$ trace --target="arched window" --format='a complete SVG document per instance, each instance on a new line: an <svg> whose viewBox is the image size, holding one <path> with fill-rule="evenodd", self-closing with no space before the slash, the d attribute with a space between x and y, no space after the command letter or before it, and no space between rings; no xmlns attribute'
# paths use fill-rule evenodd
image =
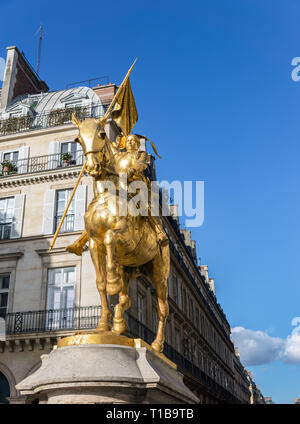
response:
<svg viewBox="0 0 300 424"><path fill-rule="evenodd" d="M0 372L0 404L5 404L9 403L7 399L6 398L10 396L10 389L8 381L4 375L4 374Z"/></svg>

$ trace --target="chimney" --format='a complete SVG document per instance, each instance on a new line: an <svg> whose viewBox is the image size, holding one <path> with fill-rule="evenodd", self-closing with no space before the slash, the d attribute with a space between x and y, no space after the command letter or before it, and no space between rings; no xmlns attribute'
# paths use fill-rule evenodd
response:
<svg viewBox="0 0 300 424"><path fill-rule="evenodd" d="M239 359L240 357L240 355L238 349L235 347L234 350L235 354Z"/></svg>
<svg viewBox="0 0 300 424"><path fill-rule="evenodd" d="M209 278L208 282L210 289L213 293L215 296L216 294L215 289L214 278Z"/></svg>
<svg viewBox="0 0 300 424"><path fill-rule="evenodd" d="M36 73L26 59L15 46L7 47L7 55L6 64L3 83L2 86L0 110L6 110L12 100L18 96L25 94L36 94L42 92L48 92L49 88L45 82L40 80Z"/></svg>
<svg viewBox="0 0 300 424"><path fill-rule="evenodd" d="M170 215L176 220L178 225L179 225L178 210L178 205L176 204L171 204L169 205L170 211Z"/></svg>
<svg viewBox="0 0 300 424"><path fill-rule="evenodd" d="M206 265L202 265L200 266L201 274L205 279L208 284L209 277L208 279L208 266Z"/></svg>

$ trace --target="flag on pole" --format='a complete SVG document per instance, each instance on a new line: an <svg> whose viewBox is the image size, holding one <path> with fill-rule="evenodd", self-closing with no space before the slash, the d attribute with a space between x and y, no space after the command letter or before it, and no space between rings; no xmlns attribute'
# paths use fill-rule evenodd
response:
<svg viewBox="0 0 300 424"><path fill-rule="evenodd" d="M120 90L116 97L114 106L112 112L112 117L113 119L121 129L124 136L129 135L138 119L138 115L135 102L130 83L129 76L125 83L120 88Z"/></svg>

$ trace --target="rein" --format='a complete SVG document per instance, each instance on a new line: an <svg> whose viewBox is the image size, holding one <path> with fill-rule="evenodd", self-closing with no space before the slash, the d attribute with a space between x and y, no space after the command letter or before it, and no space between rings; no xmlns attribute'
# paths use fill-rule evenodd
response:
<svg viewBox="0 0 300 424"><path fill-rule="evenodd" d="M107 150L111 164L113 163L114 165L114 158L110 147L107 142L107 140L106 138L104 146ZM104 166L101 166L102 169L116 176L119 176L116 172L109 168ZM100 151L100 149L94 150L90 150L86 152L85 151L85 156L90 153L102 153L103 151L103 147Z"/></svg>

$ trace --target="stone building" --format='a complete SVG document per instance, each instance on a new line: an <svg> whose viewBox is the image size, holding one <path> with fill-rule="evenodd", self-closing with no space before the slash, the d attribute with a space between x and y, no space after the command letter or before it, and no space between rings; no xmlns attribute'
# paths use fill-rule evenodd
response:
<svg viewBox="0 0 300 424"><path fill-rule="evenodd" d="M69 210L54 249L49 253L49 246L83 164L83 155L79 144L75 141L77 130L70 121L74 110L81 118L102 116L116 91L115 84L106 84L91 88L85 85L58 91L49 91L47 84L39 79L24 56L16 47L8 47L7 52L6 69L0 97L0 162L1 166L0 185L0 316L5 319L6 335L0 343L0 402L23 403L22 399L14 386L40 366L40 356L51 351L58 339L79 329L92 329L96 327L100 312L100 300L95 281L95 274L88 250L80 257L66 252L65 248L79 236L84 226L83 218L87 205L93 197L92 179L84 174ZM170 240L171 268L168 282L170 313L166 329L166 342L165 355L177 364L186 384L199 398L202 403L250 403L249 382L237 357L230 336L230 326L216 296L214 280L209 278L207 266L198 265L195 244L189 231L181 230L174 205L171 216L164 218L164 226ZM127 314L128 334L151 343L157 326L156 297L154 286L145 278L139 278L130 283L131 309ZM119 130L113 121L108 121L105 129L110 139L115 140ZM155 177L154 158L152 157L148 168Z"/></svg>
<svg viewBox="0 0 300 424"><path fill-rule="evenodd" d="M250 398L250 403L253 404L264 404L266 403L265 399L260 390L254 381L253 377L251 372L248 371L249 383L249 387L251 395Z"/></svg>

